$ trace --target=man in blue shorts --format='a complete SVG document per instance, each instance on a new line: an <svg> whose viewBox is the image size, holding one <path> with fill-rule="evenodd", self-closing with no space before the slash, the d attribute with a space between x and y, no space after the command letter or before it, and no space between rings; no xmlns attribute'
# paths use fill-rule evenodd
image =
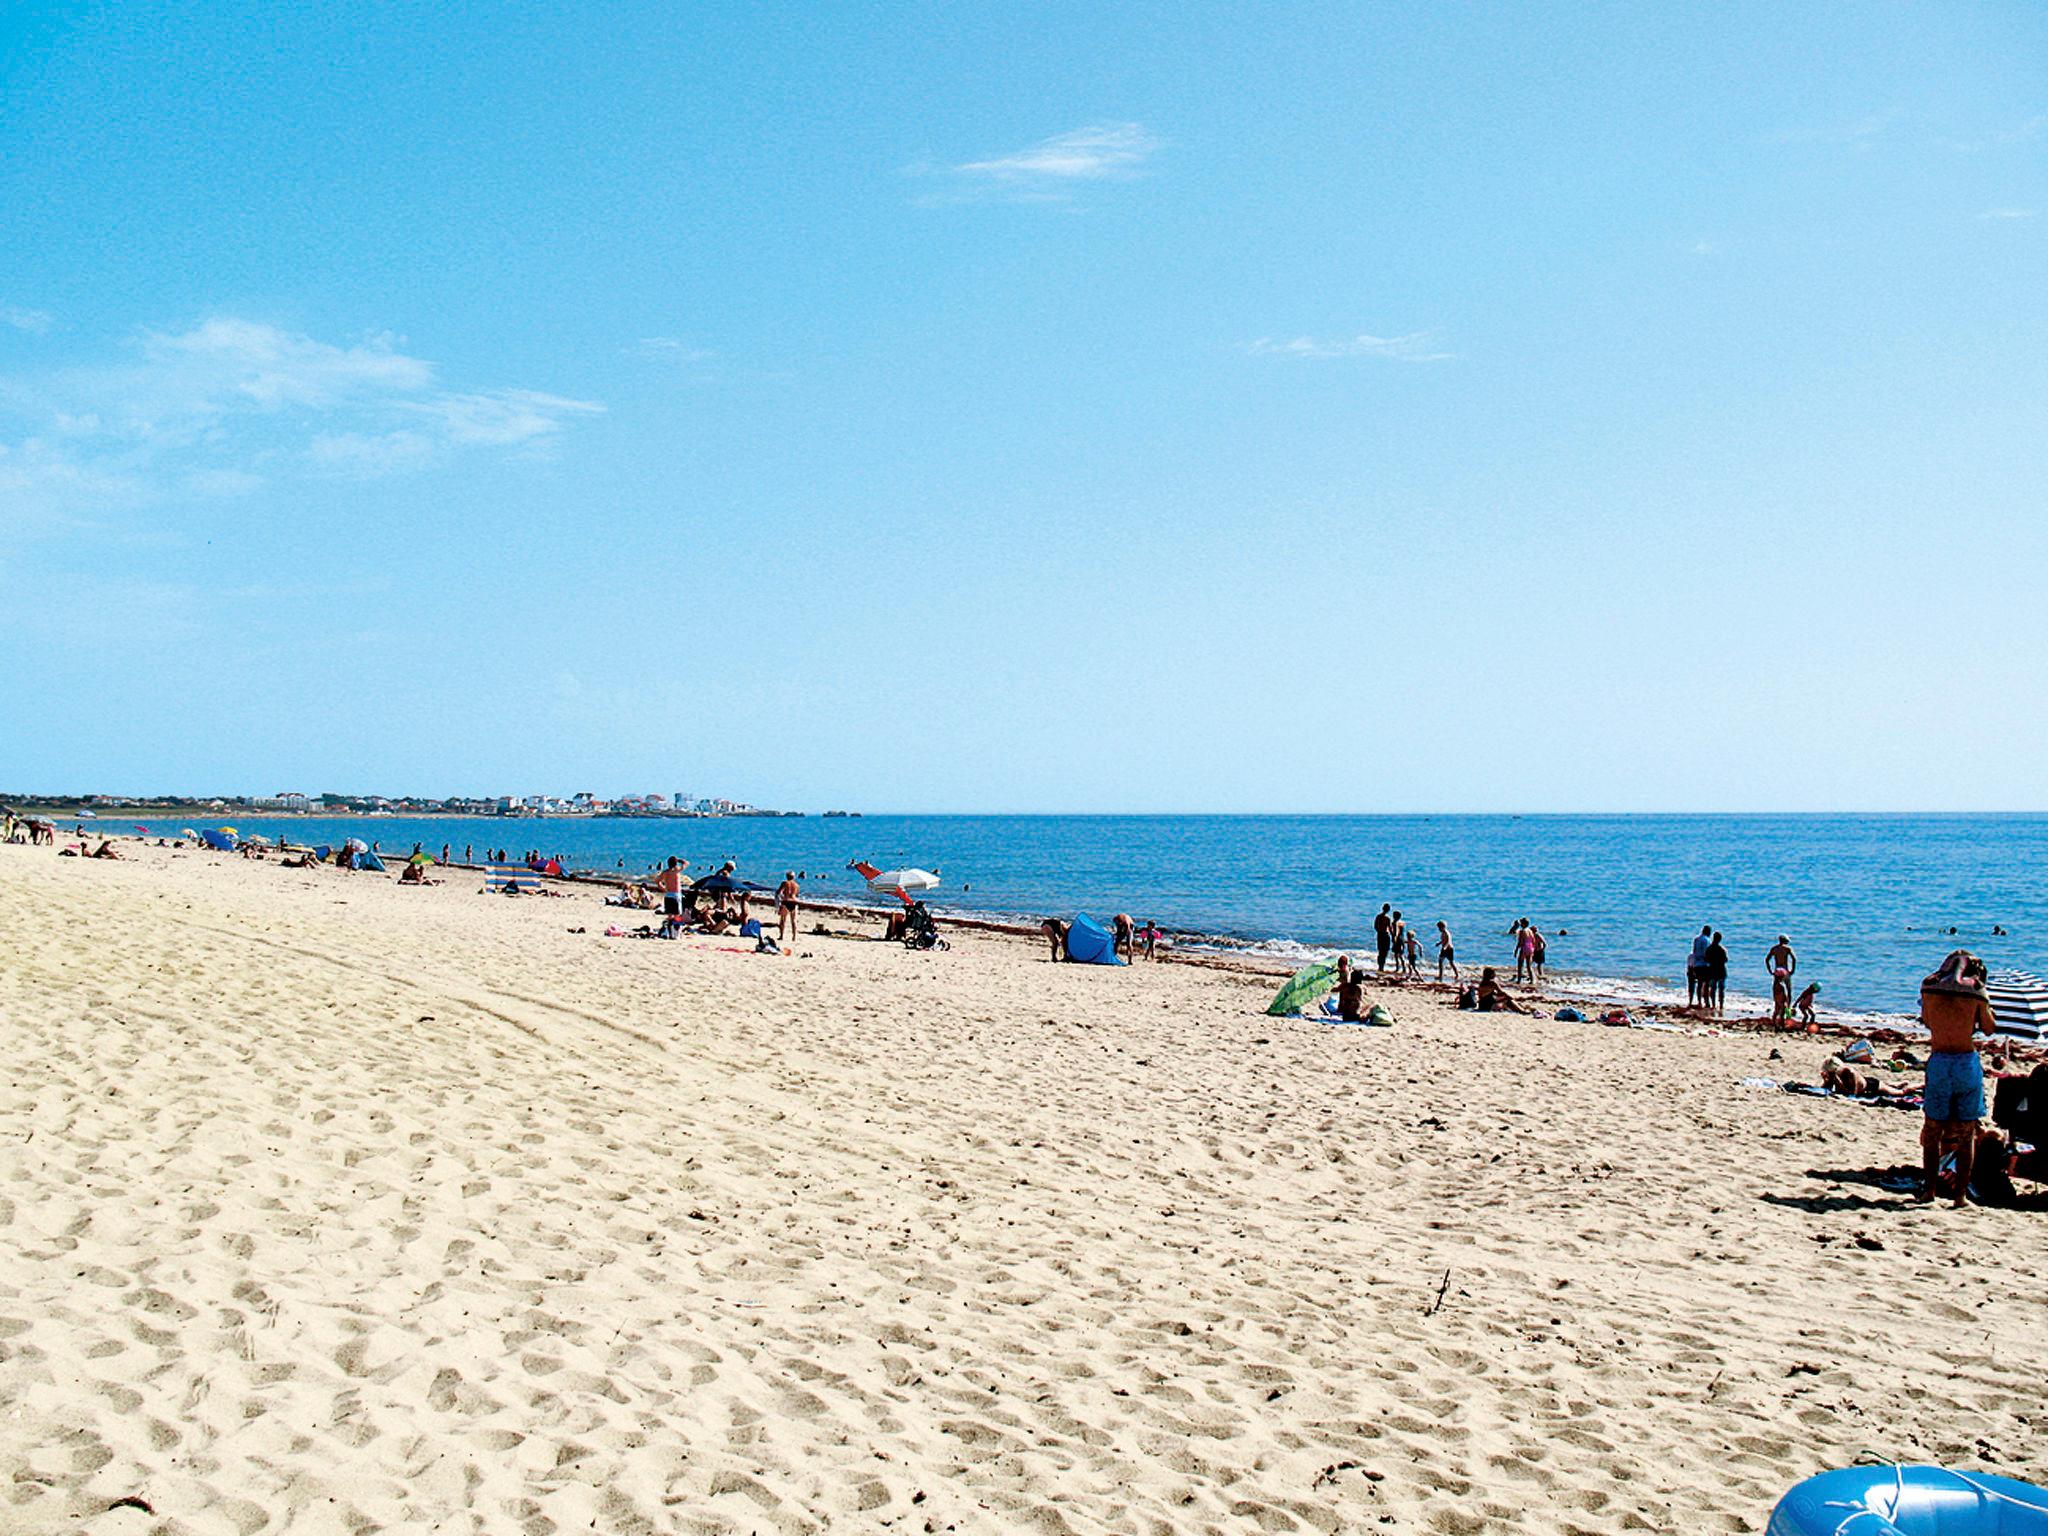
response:
<svg viewBox="0 0 2048 1536"><path fill-rule="evenodd" d="M1996 1033L1996 1021L1984 989L1985 967L1977 958L1959 949L1921 984L1922 1021L1929 1030L1931 1053L1927 1069L1923 1103L1925 1119L1921 1136L1924 1177L1920 1200L1935 1200L1940 1166L1946 1152L1955 1157L1957 1184L1953 1203L1958 1209L1967 1205L1979 1124L1985 1113L1982 1064L1975 1045L1976 1035Z"/></svg>

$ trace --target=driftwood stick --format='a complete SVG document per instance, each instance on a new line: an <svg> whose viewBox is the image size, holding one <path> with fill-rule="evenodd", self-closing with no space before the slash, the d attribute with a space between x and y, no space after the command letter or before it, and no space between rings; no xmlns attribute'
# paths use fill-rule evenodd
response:
<svg viewBox="0 0 2048 1536"><path fill-rule="evenodd" d="M1452 1271L1448 1267L1444 1273L1435 1298L1425 1311L1425 1317L1434 1316L1442 1307Z"/></svg>

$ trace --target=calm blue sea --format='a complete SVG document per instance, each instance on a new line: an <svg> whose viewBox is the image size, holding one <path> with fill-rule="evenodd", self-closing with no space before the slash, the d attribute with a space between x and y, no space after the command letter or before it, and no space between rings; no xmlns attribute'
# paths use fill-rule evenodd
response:
<svg viewBox="0 0 2048 1536"><path fill-rule="evenodd" d="M1549 935L1552 970L1653 991L1682 981L1685 949L1703 921L1722 929L1734 960L1732 986L1749 995L1767 993L1763 956L1777 934L1788 933L1801 957L1801 975L1824 982L1823 1002L1838 1010L1896 1012L1914 1008L1917 980L1957 941L2000 963L2048 971L2048 816L1914 816L922 817L652 820L235 819L243 830L288 830L295 842L374 838L387 850L498 845L560 855L568 868L641 871L673 852L702 872L731 857L744 875L768 883L797 868L821 897L855 897L863 888L848 859L940 869L945 881L932 906L1015 918L1123 911L1211 942L1279 951L1368 950L1378 904L1390 900L1426 931L1443 917L1456 935L1461 963L1507 960L1509 923L1527 914Z"/></svg>

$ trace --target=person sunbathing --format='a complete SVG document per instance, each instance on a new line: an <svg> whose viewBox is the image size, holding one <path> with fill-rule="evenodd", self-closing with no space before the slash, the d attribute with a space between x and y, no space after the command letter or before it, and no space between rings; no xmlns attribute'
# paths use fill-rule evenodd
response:
<svg viewBox="0 0 2048 1536"><path fill-rule="evenodd" d="M111 859L118 860L123 857L113 846L110 840L103 840L99 848L90 855L93 859Z"/></svg>
<svg viewBox="0 0 2048 1536"><path fill-rule="evenodd" d="M1478 987L1478 1012L1506 1012L1530 1016L1532 1010L1514 1000L1498 983L1494 969L1490 967L1483 967Z"/></svg>
<svg viewBox="0 0 2048 1536"><path fill-rule="evenodd" d="M287 869L311 869L316 867L319 861L313 857L309 850L294 858L283 861L281 867Z"/></svg>
<svg viewBox="0 0 2048 1536"><path fill-rule="evenodd" d="M1829 1057L1823 1064L1821 1078L1823 1086L1838 1095L1856 1098L1903 1098L1911 1092L1910 1088L1888 1086L1876 1074L1861 1072L1838 1057Z"/></svg>

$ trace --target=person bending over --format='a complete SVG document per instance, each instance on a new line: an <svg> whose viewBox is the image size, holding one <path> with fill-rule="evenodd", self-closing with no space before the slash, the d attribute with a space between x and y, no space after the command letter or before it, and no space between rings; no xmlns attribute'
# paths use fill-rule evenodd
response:
<svg viewBox="0 0 2048 1536"><path fill-rule="evenodd" d="M1792 1006L1792 979L1797 969L1797 957L1785 935L1781 934L1766 956L1767 970L1772 980L1772 1022L1782 1025L1789 1025Z"/></svg>
<svg viewBox="0 0 2048 1536"><path fill-rule="evenodd" d="M1048 940L1050 947L1050 957L1053 962L1059 962L1065 959L1067 932L1067 925L1056 918L1048 917L1041 925L1041 932Z"/></svg>

